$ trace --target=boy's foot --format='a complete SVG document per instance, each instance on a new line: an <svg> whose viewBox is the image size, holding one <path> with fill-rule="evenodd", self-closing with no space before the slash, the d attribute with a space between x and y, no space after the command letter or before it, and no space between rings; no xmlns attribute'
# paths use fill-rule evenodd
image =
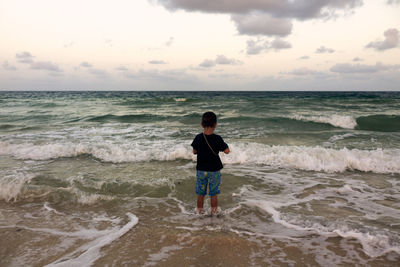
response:
<svg viewBox="0 0 400 267"><path fill-rule="evenodd" d="M213 216L220 217L222 214L221 209L217 208L212 208L211 211L211 215Z"/></svg>

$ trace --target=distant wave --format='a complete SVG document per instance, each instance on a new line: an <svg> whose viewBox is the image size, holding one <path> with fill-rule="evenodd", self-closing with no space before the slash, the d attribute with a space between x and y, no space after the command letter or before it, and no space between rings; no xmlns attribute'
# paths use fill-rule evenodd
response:
<svg viewBox="0 0 400 267"><path fill-rule="evenodd" d="M336 114L328 116L311 116L295 115L288 118L292 118L290 119L305 121L321 123L326 123L336 127L347 129L351 129L371 131L386 132L396 132L400 131L400 115L389 115L381 114L365 116L362 116L355 118L351 116L341 115L334 115Z"/></svg>
<svg viewBox="0 0 400 267"><path fill-rule="evenodd" d="M108 122L113 121L126 123L137 122L146 122L146 121L150 122L153 120L161 120L167 118L164 116L155 115L147 114L142 114L122 115L117 115L107 114L105 115L97 116L85 119L87 120L85 121L102 122Z"/></svg>
<svg viewBox="0 0 400 267"><path fill-rule="evenodd" d="M374 150L342 149L335 149L319 147L295 146L271 146L255 143L234 143L229 145L233 153L226 155L221 154L222 161L227 164L253 164L264 165L281 168L290 168L313 171L332 172L340 172L356 170L364 172L385 173L400 173L400 149L378 149ZM67 157L74 157L85 155L93 157L105 162L112 162L116 163L129 162L168 161L180 159L195 160L195 156L191 152L189 143L174 143L167 141L150 143L146 145L132 144L127 145L109 144L100 145L88 144L58 143L38 145L29 143L21 144L14 144L0 141L0 155L10 156L21 159L43 160Z"/></svg>
<svg viewBox="0 0 400 267"><path fill-rule="evenodd" d="M371 115L369 116L363 116L356 119L358 127L355 129L372 131L389 132L396 132L400 131L400 116L398 115Z"/></svg>
<svg viewBox="0 0 400 267"><path fill-rule="evenodd" d="M323 123L329 124L335 127L343 128L348 129L353 129L356 127L357 123L355 119L351 116L341 115L332 114L334 115L326 116L310 116L296 115L289 117L292 119L304 121L308 121L312 122Z"/></svg>

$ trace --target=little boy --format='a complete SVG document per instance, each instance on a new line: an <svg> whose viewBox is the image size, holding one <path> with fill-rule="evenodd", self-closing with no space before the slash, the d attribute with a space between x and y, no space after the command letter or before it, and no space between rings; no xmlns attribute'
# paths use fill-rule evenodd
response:
<svg viewBox="0 0 400 267"><path fill-rule="evenodd" d="M212 112L207 112L203 114L201 124L204 129L203 133L198 134L194 139L191 145L193 148L193 153L197 155L196 176L197 180L196 184L197 206L198 213L203 213L204 196L207 194L207 185L209 188L209 194L211 198L211 211L212 215L216 215L218 205L217 196L220 192L219 188L221 180L221 176L220 171L223 167L221 160L218 154L221 150L227 155L230 151L228 145L223 141L222 137L213 133L217 125L217 116Z"/></svg>

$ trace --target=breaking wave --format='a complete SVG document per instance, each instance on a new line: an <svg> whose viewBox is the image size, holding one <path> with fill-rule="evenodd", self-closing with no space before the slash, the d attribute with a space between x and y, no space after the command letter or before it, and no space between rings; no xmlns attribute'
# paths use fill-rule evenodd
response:
<svg viewBox="0 0 400 267"><path fill-rule="evenodd" d="M335 127L343 128L348 129L353 129L356 127L357 123L355 119L351 116L339 115L333 114L335 115L327 116L306 116L298 115L292 116L289 118L296 120L307 121L311 122L324 123L329 124Z"/></svg>
<svg viewBox="0 0 400 267"><path fill-rule="evenodd" d="M400 149L381 149L369 150L349 149L345 148L341 149L326 148L318 146L314 147L300 146L272 146L255 143L231 143L230 147L232 152L228 155L220 154L224 164L252 164L263 165L281 168L289 168L313 171L332 172L356 171L381 173L400 173ZM11 156L20 159L43 160L68 157L75 157L83 155L88 155L105 162L119 163L126 162L169 161L181 159L190 160L195 160L188 142L173 143L166 140L144 144L105 144L99 145L89 144L58 143L37 145L28 143L22 144L14 144L0 141L0 155Z"/></svg>

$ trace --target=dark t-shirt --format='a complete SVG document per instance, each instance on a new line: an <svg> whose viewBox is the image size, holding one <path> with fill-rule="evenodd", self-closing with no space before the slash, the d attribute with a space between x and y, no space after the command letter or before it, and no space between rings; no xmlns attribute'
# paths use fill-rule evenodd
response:
<svg viewBox="0 0 400 267"><path fill-rule="evenodd" d="M221 136L216 134L206 135L207 140L213 150L217 155L214 155L204 138L203 133L199 133L194 139L191 145L193 148L197 150L197 162L196 169L204 171L217 171L223 168L221 160L218 154L220 151L224 151L228 146L224 141Z"/></svg>

